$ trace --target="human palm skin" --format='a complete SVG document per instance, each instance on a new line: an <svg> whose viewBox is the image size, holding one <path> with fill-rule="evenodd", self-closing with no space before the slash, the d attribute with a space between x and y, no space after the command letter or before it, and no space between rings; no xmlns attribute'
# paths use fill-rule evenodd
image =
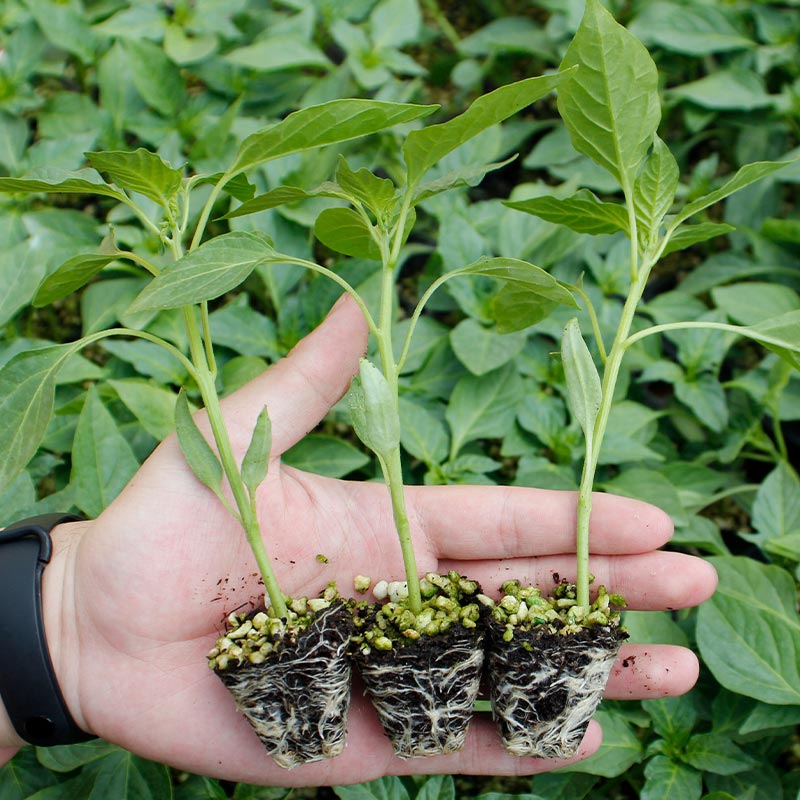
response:
<svg viewBox="0 0 800 800"><path fill-rule="evenodd" d="M346 751L332 760L285 771L275 766L205 659L229 612L264 602L255 563L240 528L215 497L191 473L173 435L155 450L124 490L97 520L60 526L55 533L55 556L45 573L44 600L48 640L59 680L75 720L85 729L141 755L188 771L240 781L277 785L324 785L360 782L388 774L422 773L529 774L554 768L564 763L510 756L502 750L491 719L479 714L472 723L465 749L457 754L404 761L396 758L358 684L353 689ZM242 458L258 413L266 403L273 425L273 458L258 497L261 528L285 593L314 595L332 580L347 594L355 574L398 580L403 573L386 487L375 483L334 480L281 465L280 455L312 429L344 392L366 346L367 329L355 304L345 299L292 353L222 403L235 452ZM574 575L574 493L507 487L407 487L407 503L420 573L454 569L480 582L488 594L510 577L548 587L557 571L562 578ZM598 581L625 595L630 608L653 610L697 605L712 593L716 580L712 568L698 558L656 550L670 538L673 525L663 512L642 502L597 494L592 519L592 570ZM697 679L695 654L678 646L624 645L605 694L613 698L649 698L685 693ZM586 757L600 745L600 727L592 722L578 757ZM207 434L202 411L195 418Z"/></svg>

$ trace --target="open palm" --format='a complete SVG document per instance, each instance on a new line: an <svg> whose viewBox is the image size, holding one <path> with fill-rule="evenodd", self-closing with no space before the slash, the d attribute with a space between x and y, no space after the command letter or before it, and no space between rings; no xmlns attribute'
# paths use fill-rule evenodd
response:
<svg viewBox="0 0 800 800"><path fill-rule="evenodd" d="M59 637L54 646L54 661L76 719L90 730L141 755L194 772L254 783L293 785L342 784L407 772L491 774L531 773L560 764L504 754L489 718L476 718L461 754L404 761L395 758L373 711L356 685L350 712L348 745L341 757L286 772L273 764L217 677L207 668L205 656L231 610L258 605L263 596L254 561L240 529L213 495L190 472L173 436L159 446L119 497L96 521L63 526L55 567L45 584L45 613L58 576ZM366 329L356 305L346 300L285 359L223 402L223 409L237 455L242 456L258 413L266 403L273 423L273 460L259 496L261 528L283 590L291 594L315 594L332 580L347 594L355 574L391 579L402 577L402 562L394 531L388 493L382 484L333 480L282 466L279 456L315 426L346 389L366 344ZM407 499L420 572L454 569L480 581L490 594L509 576L547 586L556 571L563 577L574 574L574 494L516 487L408 487ZM672 534L669 518L651 505L599 494L593 518L593 571L599 581L626 595L632 609L661 609L697 605L714 590L715 576L705 561L657 550ZM697 662L692 653L679 647L626 645L609 681L609 697L652 697L685 692L696 680ZM600 744L599 728L591 726L579 756L589 755Z"/></svg>

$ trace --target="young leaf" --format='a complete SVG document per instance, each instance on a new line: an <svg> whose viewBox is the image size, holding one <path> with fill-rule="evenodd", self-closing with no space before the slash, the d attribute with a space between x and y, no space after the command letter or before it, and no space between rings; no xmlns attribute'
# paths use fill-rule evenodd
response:
<svg viewBox="0 0 800 800"><path fill-rule="evenodd" d="M56 382L58 374L68 357L81 348L83 341L53 346L21 352L0 369L0 418L4 419L0 430L0 450L3 454L0 464L0 487L9 485L34 455L44 435L52 415Z"/></svg>
<svg viewBox="0 0 800 800"><path fill-rule="evenodd" d="M516 159L518 155L514 154L504 161L487 164L469 165L446 173L437 179L421 183L414 192L412 198L412 207L436 195L455 188L470 187L478 185L487 173L504 167Z"/></svg>
<svg viewBox="0 0 800 800"><path fill-rule="evenodd" d="M561 349L562 361L566 381L569 405L574 418L579 422L587 440L592 437L594 425L602 398L601 381L594 362L581 334L577 319L573 318L567 324L563 332Z"/></svg>
<svg viewBox="0 0 800 800"><path fill-rule="evenodd" d="M623 207L618 204L601 202L589 189L582 189L573 195L564 199L551 196L542 196L519 201L505 201L504 205L533 215L550 222L564 225L579 233L598 234L614 233L621 230L629 235L629 227L627 215Z"/></svg>
<svg viewBox="0 0 800 800"><path fill-rule="evenodd" d="M348 397L352 422L356 433L363 443L384 460L400 444L400 432L399 413L396 400L386 378L377 367L365 358L361 358L359 375L353 379Z"/></svg>
<svg viewBox="0 0 800 800"><path fill-rule="evenodd" d="M693 245L734 231L735 227L726 223L717 223L706 222L692 225L680 225L670 238L661 256L687 248Z"/></svg>
<svg viewBox="0 0 800 800"><path fill-rule="evenodd" d="M166 208L181 186L182 173L165 163L158 155L142 148L132 152L116 151L87 152L86 157L95 169L108 175L117 186L140 193L162 206Z"/></svg>
<svg viewBox="0 0 800 800"><path fill-rule="evenodd" d="M579 28L568 49L560 66L561 70L580 65L574 78L558 89L558 110L567 127L574 147L612 174L626 191L632 187L634 178L649 149L661 116L657 70L648 52L638 40L617 22L598 0L587 0L586 9Z"/></svg>
<svg viewBox="0 0 800 800"><path fill-rule="evenodd" d="M577 308L577 304L569 290L549 273L537 266L515 258L505 257L484 257L464 267L447 273L448 278L458 275L480 275L497 279L545 299L561 304Z"/></svg>
<svg viewBox="0 0 800 800"><path fill-rule="evenodd" d="M0 178L0 192L13 193L69 193L94 194L112 197L118 200L124 199L123 195L115 188L108 185L94 169L85 169L74 171L69 171L51 167L32 170L27 176L17 178L7 177Z"/></svg>
<svg viewBox="0 0 800 800"><path fill-rule="evenodd" d="M642 170L636 178L634 183L633 200L637 221L644 229L643 233L653 236L657 233L661 222L672 206L679 181L679 170L675 158L665 143L655 134L653 141L653 147Z"/></svg>
<svg viewBox="0 0 800 800"><path fill-rule="evenodd" d="M309 149L368 135L398 124L411 121L428 115L439 107L432 105L426 106L359 99L336 100L299 110L288 115L285 119L271 127L248 136L242 143L234 161L227 174L233 175L275 158Z"/></svg>
<svg viewBox="0 0 800 800"><path fill-rule="evenodd" d="M558 303L531 292L517 284L506 284L492 300L492 315L497 327L498 332L502 334L510 334L524 329L536 324L546 318L558 308Z"/></svg>
<svg viewBox="0 0 800 800"><path fill-rule="evenodd" d="M390 179L378 177L365 167L356 171L352 170L344 158L340 156L339 162L336 173L336 181L346 194L362 203L378 216L384 216L393 205L396 191L396 187Z"/></svg>
<svg viewBox="0 0 800 800"><path fill-rule="evenodd" d="M308 191L298 187L282 186L246 201L220 218L227 219L244 216L316 196L326 196L346 199L341 191L336 191L334 184L328 183L318 189Z"/></svg>
<svg viewBox="0 0 800 800"><path fill-rule="evenodd" d="M175 407L175 424L178 441L181 449L192 471L200 481L216 494L221 497L223 471L221 463L218 457L206 440L194 421L185 392L181 392L178 396Z"/></svg>
<svg viewBox="0 0 800 800"><path fill-rule="evenodd" d="M273 249L271 240L265 234L240 231L221 235L205 243L165 269L147 285L130 307L128 313L149 310L173 308L213 299L236 287L248 277L256 266L275 259L277 255Z"/></svg>
<svg viewBox="0 0 800 800"><path fill-rule="evenodd" d="M776 353L795 368L800 370L800 310L789 312L742 329L743 334L759 342L769 349Z"/></svg>
<svg viewBox="0 0 800 800"><path fill-rule="evenodd" d="M464 113L446 122L410 132L406 138L403 148L407 170L407 181L409 186L415 186L427 170L459 146L488 128L508 118L545 96L572 76L572 71L564 70L560 74L534 77L503 86L476 99Z"/></svg>
<svg viewBox="0 0 800 800"><path fill-rule="evenodd" d="M76 256L63 263L43 281L32 302L33 307L42 307L67 296L83 286L106 266L117 258L117 254L88 253Z"/></svg>
<svg viewBox="0 0 800 800"><path fill-rule="evenodd" d="M256 490L267 474L272 441L271 422L265 405L257 419L250 444L242 461L241 470L242 479L252 499L255 495Z"/></svg>
<svg viewBox="0 0 800 800"><path fill-rule="evenodd" d="M679 210L672 224L673 228L695 214L753 183L791 164L793 160L788 161L756 162L743 166L727 181L718 189L698 198Z"/></svg>
<svg viewBox="0 0 800 800"><path fill-rule="evenodd" d="M139 464L128 442L122 434L115 420L100 399L97 388L93 385L89 391L83 408L79 417L72 448L72 461L71 482L74 488L74 502L84 513L93 518L99 515L122 490L137 471Z"/></svg>
<svg viewBox="0 0 800 800"><path fill-rule="evenodd" d="M325 246L336 252L353 257L380 261L381 253L377 243L370 233L370 227L366 220L353 209L340 207L326 209L321 212L314 225L314 234Z"/></svg>

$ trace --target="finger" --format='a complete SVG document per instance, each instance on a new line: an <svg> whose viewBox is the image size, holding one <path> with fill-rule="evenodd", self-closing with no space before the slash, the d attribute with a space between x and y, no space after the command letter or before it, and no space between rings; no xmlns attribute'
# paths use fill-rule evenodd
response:
<svg viewBox="0 0 800 800"><path fill-rule="evenodd" d="M477 486L437 486L433 487L409 487L407 491L420 525L435 551L442 558L460 559L505 558L574 552L575 540L577 494L572 492L515 487ZM671 538L673 527L670 517L655 506L633 499L607 494L595 493L591 521L592 551L598 553L642 553L658 548Z"/></svg>
<svg viewBox="0 0 800 800"><path fill-rule="evenodd" d="M368 329L362 313L354 301L347 295L343 295L320 325L297 344L289 354L222 402L222 406L233 439L238 429L249 438L258 415L266 404L272 424L273 453L281 454L307 434L345 393L366 349Z"/></svg>
<svg viewBox="0 0 800 800"><path fill-rule="evenodd" d="M624 595L628 608L634 610L671 610L696 606L708 599L713 593L717 584L717 573L710 564L702 559L679 553L663 551L656 551L644 554L591 556L590 571L595 578L593 588L604 585L609 591ZM571 554L495 562L481 561L477 562L441 561L438 568L443 572L453 569L480 583L485 593L495 596L503 582L510 579L520 580L521 584L539 586L545 594L561 579L575 580L575 556Z"/></svg>
<svg viewBox="0 0 800 800"><path fill-rule="evenodd" d="M605 697L618 700L635 699L639 700L681 695L689 691L696 683L699 673L699 663L697 657L691 650L673 645L627 644L622 647L609 676Z"/></svg>

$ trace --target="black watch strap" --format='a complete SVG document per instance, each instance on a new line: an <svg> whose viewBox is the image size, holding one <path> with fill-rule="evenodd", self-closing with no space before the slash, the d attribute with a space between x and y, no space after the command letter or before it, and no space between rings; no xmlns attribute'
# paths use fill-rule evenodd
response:
<svg viewBox="0 0 800 800"><path fill-rule="evenodd" d="M71 717L58 685L46 642L42 612L41 583L43 568L50 559L52 550L50 532L56 525L82 519L71 514L47 514L24 520L0 531L0 638L4 653L0 670L0 696L15 730L25 741L35 745L44 746L74 743L94 738L80 729Z"/></svg>

